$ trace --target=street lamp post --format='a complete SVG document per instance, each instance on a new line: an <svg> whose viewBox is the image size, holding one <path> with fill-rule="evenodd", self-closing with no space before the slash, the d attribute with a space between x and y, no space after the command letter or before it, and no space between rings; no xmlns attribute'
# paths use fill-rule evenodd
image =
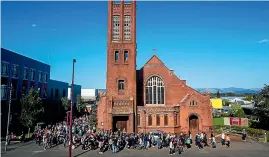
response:
<svg viewBox="0 0 269 157"><path fill-rule="evenodd" d="M9 102L8 117L7 125L6 138L5 147L5 151L7 151L8 139L9 132L10 118L11 103L12 95L12 84L11 82L10 87Z"/></svg>
<svg viewBox="0 0 269 157"><path fill-rule="evenodd" d="M146 114L146 109L144 108L143 112L144 110L144 135L146 132L146 117L147 119Z"/></svg>
<svg viewBox="0 0 269 157"><path fill-rule="evenodd" d="M71 93L71 105L70 110L70 114L69 118L70 116L70 121L68 122L70 122L69 137L69 155L67 156L71 157L72 155L72 120L73 110L74 98L73 94L74 96L74 66L76 62L76 59L73 59L73 63L72 78Z"/></svg>
<svg viewBox="0 0 269 157"><path fill-rule="evenodd" d="M130 100L132 104L133 112L133 119L134 125L133 125L134 127L133 130L135 134L137 132L137 128L136 124L137 126L136 115L136 109L134 105L134 98L132 97L130 97Z"/></svg>

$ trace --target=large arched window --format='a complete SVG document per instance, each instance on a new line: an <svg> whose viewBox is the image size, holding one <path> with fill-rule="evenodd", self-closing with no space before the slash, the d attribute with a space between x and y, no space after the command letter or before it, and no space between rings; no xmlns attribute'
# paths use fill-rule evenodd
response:
<svg viewBox="0 0 269 157"><path fill-rule="evenodd" d="M150 78L149 78L146 83L146 104L164 104L164 84L163 80L160 77L154 76Z"/></svg>

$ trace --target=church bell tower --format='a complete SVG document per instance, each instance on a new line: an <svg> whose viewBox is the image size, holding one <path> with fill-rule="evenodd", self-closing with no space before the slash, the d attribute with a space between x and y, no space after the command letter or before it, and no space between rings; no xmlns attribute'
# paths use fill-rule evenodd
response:
<svg viewBox="0 0 269 157"><path fill-rule="evenodd" d="M109 122L108 127L114 130L119 129L119 125L127 131L131 132L135 131L136 103L136 1L131 1L125 2L122 0L120 2L112 1L108 1L108 30L107 53L107 77L106 88L108 117L111 121Z"/></svg>

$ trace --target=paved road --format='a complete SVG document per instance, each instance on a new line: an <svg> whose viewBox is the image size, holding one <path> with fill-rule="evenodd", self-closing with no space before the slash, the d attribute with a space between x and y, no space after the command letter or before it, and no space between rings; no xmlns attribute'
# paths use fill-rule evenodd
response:
<svg viewBox="0 0 269 157"><path fill-rule="evenodd" d="M268 157L269 151L269 147L267 147L262 144L252 141L247 142L233 142L230 148L226 148L225 146L221 146L218 142L216 149L210 148L206 148L202 150L198 150L197 148L193 147L192 149L188 150L181 155L182 156L190 157L194 156L205 157L217 157L215 156L224 157ZM29 142L24 144L18 144L8 147L13 149L5 153L3 151L1 153L3 157L61 157L67 157L68 152L68 148L63 148L63 146L57 146L48 150L44 150L33 143L35 142ZM148 150L124 150L116 154L112 154L111 152L106 152L102 155L98 154L98 151L82 151L80 147L73 151L73 157L103 157L109 157L113 156L118 157L161 157L168 156L168 149L157 150L156 147Z"/></svg>

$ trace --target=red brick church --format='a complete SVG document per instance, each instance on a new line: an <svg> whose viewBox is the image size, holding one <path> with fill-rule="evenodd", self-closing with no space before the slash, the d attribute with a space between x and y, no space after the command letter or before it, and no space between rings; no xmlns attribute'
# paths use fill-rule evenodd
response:
<svg viewBox="0 0 269 157"><path fill-rule="evenodd" d="M120 129L129 132L148 132L152 130L161 130L165 132L176 133L183 131L190 131L194 132L203 131L208 131L213 124L211 111L210 94L202 94L187 85L186 80L182 80L175 75L173 71L168 69L164 63L154 54L139 71L136 68L137 45L136 40L136 2L134 1L127 3L120 1L120 4L109 0L108 5L108 31L107 54L107 71L106 92L101 94L98 106L98 128L106 130L116 130Z"/></svg>

